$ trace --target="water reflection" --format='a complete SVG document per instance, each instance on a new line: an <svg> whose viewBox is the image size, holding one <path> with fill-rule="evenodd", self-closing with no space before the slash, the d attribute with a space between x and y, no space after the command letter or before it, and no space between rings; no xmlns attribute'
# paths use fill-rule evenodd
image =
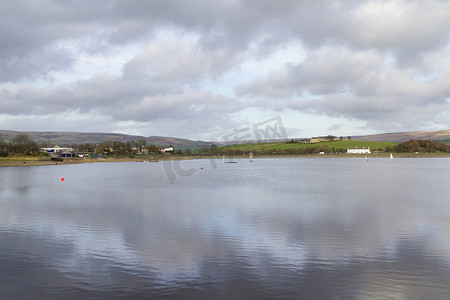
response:
<svg viewBox="0 0 450 300"><path fill-rule="evenodd" d="M0 251L0 280L8 286L0 292L2 296L22 295L106 297L110 295L162 297L269 298L328 298L332 296L358 298L449 296L450 229L447 196L450 191L447 179L450 174L449 159L397 159L393 161L373 158L369 163L356 159L260 159L251 164L243 160L236 165L218 164L216 169L207 168L169 184L161 165L132 163L14 168L0 168ZM197 168L208 165L200 161L185 161L186 168ZM59 179L62 175L67 179L63 184Z"/></svg>

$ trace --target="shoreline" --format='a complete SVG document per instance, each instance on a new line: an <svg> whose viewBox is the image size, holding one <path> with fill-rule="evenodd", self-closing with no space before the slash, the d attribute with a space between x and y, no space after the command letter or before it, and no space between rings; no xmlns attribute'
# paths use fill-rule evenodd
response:
<svg viewBox="0 0 450 300"><path fill-rule="evenodd" d="M0 158L0 167L17 167L38 166L61 165L93 163L124 162L149 162L168 161L185 160L208 159L213 159L222 160L222 155L216 156L207 155L201 156L185 156L153 157L143 157L133 158L123 157L101 158L92 159L74 158L65 159L61 161L53 161L45 157L8 157ZM303 155L262 155L254 157L253 160L264 158L365 158L366 155L369 158L389 158L389 153L378 153L367 155L357 154L325 154L321 155L317 154ZM450 157L450 153L421 153L417 154L413 153L396 153L393 158L435 158ZM245 156L236 156L232 159L249 159Z"/></svg>

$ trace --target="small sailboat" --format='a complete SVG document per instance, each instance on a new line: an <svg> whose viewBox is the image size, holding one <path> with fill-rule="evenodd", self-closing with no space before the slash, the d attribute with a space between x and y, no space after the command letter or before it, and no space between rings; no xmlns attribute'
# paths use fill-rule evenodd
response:
<svg viewBox="0 0 450 300"><path fill-rule="evenodd" d="M391 152L390 156L390 159L393 159L393 154Z"/></svg>
<svg viewBox="0 0 450 300"><path fill-rule="evenodd" d="M250 162L253 162L253 153L251 152L250 151L249 156Z"/></svg>
<svg viewBox="0 0 450 300"><path fill-rule="evenodd" d="M369 160L367 156L365 156L365 160L368 161Z"/></svg>

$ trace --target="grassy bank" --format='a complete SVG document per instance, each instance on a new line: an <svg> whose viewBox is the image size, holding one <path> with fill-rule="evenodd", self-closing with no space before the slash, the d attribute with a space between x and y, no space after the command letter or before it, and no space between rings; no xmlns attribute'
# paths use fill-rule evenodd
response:
<svg viewBox="0 0 450 300"><path fill-rule="evenodd" d="M68 158L61 161L54 161L47 157L41 157L19 156L14 156L10 157L4 157L0 158L0 167L17 166L30 166L53 165L78 164L84 163L105 162L115 162L134 161L137 159L125 158L117 158L105 159L101 158L97 159Z"/></svg>
<svg viewBox="0 0 450 300"><path fill-rule="evenodd" d="M144 156L132 157L128 156L120 157L104 157L92 159L82 158L67 158L60 161L54 161L47 157L20 156L0 157L0 167L9 167L13 166L17 167L30 166L55 165L78 164L87 163L122 162L129 162L152 161L177 160L193 159L195 157L188 156L162 155L160 156Z"/></svg>
<svg viewBox="0 0 450 300"><path fill-rule="evenodd" d="M281 152L297 151L302 150L314 148L341 149L356 148L365 148L370 147L371 151L382 150L389 146L394 146L399 143L384 142L362 141L354 141L350 140L348 141L338 141L314 143L294 143L278 142L262 143L240 144L230 145L218 148L219 150L226 151L234 151L260 153Z"/></svg>
<svg viewBox="0 0 450 300"><path fill-rule="evenodd" d="M360 154L348 154L344 153L340 154L267 154L255 155L253 159L268 158L365 158L366 156L369 158L389 158L391 153L381 152L382 153ZM445 157L450 157L450 153L444 153L440 152L432 153L427 153L423 152L418 154L412 153L393 153L394 158L422 158ZM190 157L194 159L218 159L222 160L223 155L199 155L194 157L190 156L186 156L189 158ZM247 154L240 155L233 155L232 158L235 159L249 159ZM227 155L227 159L229 158Z"/></svg>

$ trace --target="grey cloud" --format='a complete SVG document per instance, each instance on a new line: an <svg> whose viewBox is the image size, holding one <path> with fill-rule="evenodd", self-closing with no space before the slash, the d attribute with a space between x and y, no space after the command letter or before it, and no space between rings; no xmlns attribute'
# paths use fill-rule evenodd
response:
<svg viewBox="0 0 450 300"><path fill-rule="evenodd" d="M292 39L300 40L307 47L318 47L337 44L346 45L351 48L371 48L390 52L401 58L419 54L447 44L449 40L450 14L449 4L442 1L428 1L424 6L422 1L316 1L227 1L212 2L208 1L116 1L86 2L53 0L44 2L13 1L0 4L2 19L0 24L1 56L0 66L2 70L8 69L8 62L21 60L35 63L18 65L15 73L2 71L0 81L14 81L31 74L44 74L49 71L67 68L74 58L66 52L64 61L57 49L58 42L70 40L75 44L80 44L86 37L94 37L97 42L89 51L95 51L109 45L119 45L149 38L158 30L175 30L180 34L199 34L199 46L215 50L220 49L238 53L247 50L251 44L259 44L258 50L283 44ZM36 59L48 55L56 59Z"/></svg>
<svg viewBox="0 0 450 300"><path fill-rule="evenodd" d="M139 1L107 1L95 3L91 2L78 2L58 1L34 2L32 6L26 0L0 4L0 13L3 17L0 23L0 57L0 81L7 82L13 82L36 75L45 76L48 72L68 69L78 54L69 52L75 48L69 48L64 53L59 45L66 43L68 47L74 46L88 52L104 51L108 48L152 38L155 31L176 29L180 34L200 33L215 29L216 17L221 13L219 4L201 1L193 2L183 2L161 1L157 2ZM87 42L95 40L94 45Z"/></svg>
<svg viewBox="0 0 450 300"><path fill-rule="evenodd" d="M158 119L206 119L210 120L219 119L223 116L236 111L240 106L234 98L221 96L213 96L209 91L187 91L179 94L171 94L162 96L150 97L145 97L135 103L131 103L122 107L116 106L105 107L105 111L111 111L111 115L120 120L133 120L146 121Z"/></svg>
<svg viewBox="0 0 450 300"><path fill-rule="evenodd" d="M450 78L450 67L443 67L442 63L445 59L441 57L439 71L436 70L430 78L425 77L419 68L400 68L388 57L372 51L351 51L347 48L337 48L322 48L312 52L302 63L286 65L266 76L254 79L237 87L236 91L238 95L249 97L263 97L268 100L258 103L262 106L278 108L280 105L300 111L346 118L363 120L375 128L380 128L382 123L397 124L391 128L402 127L406 128L415 122L414 127L419 129L421 125L429 127L429 120L434 120L438 113L449 110L446 100L450 92L448 85ZM426 107L434 107L430 110L423 109ZM411 115L403 114L406 110Z"/></svg>
<svg viewBox="0 0 450 300"><path fill-rule="evenodd" d="M125 78L104 75L85 81L57 86L51 86L43 88L27 87L15 87L5 88L0 91L0 96L4 99L0 103L0 110L4 113L14 115L44 115L59 114L69 111L75 111L85 114L94 113L100 116L109 117L116 121L125 121L148 122L156 120L175 121L196 119L205 121L218 122L228 120L229 116L243 108L245 104L238 102L236 98L214 95L210 91L203 90L175 89L171 84L166 83L167 89L162 89L160 84L146 84L142 82L132 84Z"/></svg>
<svg viewBox="0 0 450 300"><path fill-rule="evenodd" d="M287 106L296 110L303 111L307 111L318 114L323 114L336 117L340 116L365 120L369 119L380 119L381 116L385 115L394 114L399 111L402 106L392 98L375 98L377 97L366 98L356 97L351 94L338 94L336 95L324 96L319 99L313 99L298 101L293 101L289 104Z"/></svg>
<svg viewBox="0 0 450 300"><path fill-rule="evenodd" d="M60 49L57 43L63 40L79 38L88 35L95 30L94 17L89 22L83 15L91 16L95 8L88 9L86 5L74 3L53 1L43 2L36 1L32 2L19 0L12 2L1 2L0 7L0 13L2 17L0 23L0 80L6 82L13 82L23 78L29 78L35 76L45 76L50 71L67 69L75 59L74 54Z"/></svg>
<svg viewBox="0 0 450 300"><path fill-rule="evenodd" d="M122 1L19 1L1 2L0 10L0 110L3 114L18 115L50 114L77 111L85 114L94 112L121 121L149 122L166 118L183 122L200 118L228 123L232 114L250 105L278 110L288 107L300 111L364 120L371 126L381 126L381 120L394 120L400 127L413 120L418 124L431 124L425 119L448 120L442 112L448 108L450 69L445 65L450 37L450 4L440 0L348 1L243 0L233 1L146 1L142 0ZM206 81L217 84L232 71L238 72L246 58L256 56L262 61L277 49L293 41L302 46L306 56L303 61L283 65L277 70L240 84L236 82L236 93L243 101L214 94L201 85ZM51 80L55 73L72 69L79 56L121 50L128 45L137 45L143 50L123 66L122 74L115 75L105 74L101 69L94 77L65 84L52 85ZM36 79L46 81L49 85L37 88ZM403 116L406 111L414 114L414 119Z"/></svg>
<svg viewBox="0 0 450 300"><path fill-rule="evenodd" d="M112 117L117 121L149 122L156 119L175 120L192 120L196 118L212 121L225 121L229 119L229 114L235 113L244 106L235 99L213 94L208 91L197 91L197 83L202 80L208 80L218 78L222 75L241 58L227 51L211 51L198 47L191 41L177 41L163 38L152 42L125 65L121 75L100 74L89 79L76 81L65 84L55 84L42 87L36 87L24 84L14 84L1 88L0 92L3 100L0 104L1 111L6 114L39 115L59 114L68 111L76 111L84 114L91 113Z"/></svg>
<svg viewBox="0 0 450 300"><path fill-rule="evenodd" d="M47 77L50 72L57 70L65 70L70 68L75 58L71 53L63 49L58 49L48 46L26 48L26 45L20 45L20 49L8 48L11 43L0 37L0 82L14 82L25 77L31 80L38 78Z"/></svg>
<svg viewBox="0 0 450 300"><path fill-rule="evenodd" d="M82 112L87 112L94 107L101 107L106 105L109 101L114 101L121 96L120 88L114 77L96 77L89 81L82 81L74 83L54 86L49 86L41 88L19 85L12 87L1 89L1 95L8 95L7 99L3 97L0 107L3 113L13 114L17 114L18 110L8 109L10 107L14 109L20 107L20 114L44 114L59 113L71 110L79 110Z"/></svg>
<svg viewBox="0 0 450 300"><path fill-rule="evenodd" d="M0 128L21 129L38 128L42 130L53 130L56 126L59 130L96 131L115 131L137 133L165 135L174 135L195 138L213 139L218 137L211 135L218 131L228 131L239 126L230 116L242 109L245 105L234 98L216 95L208 91L190 90L150 96L151 92L146 95L144 90L139 94L129 90L120 90L130 86L113 77L104 77L91 82L81 82L56 88L32 89L23 89L14 93L3 89L0 94L4 100L0 102L0 111L10 115L15 115L21 118L8 118L0 121ZM70 112L75 112L74 116Z"/></svg>
<svg viewBox="0 0 450 300"><path fill-rule="evenodd" d="M204 79L209 78L213 79L219 77L228 71L240 60L239 56L225 49L215 51L211 51L199 48L192 45L188 42L163 40L153 43L143 50L140 54L136 56L124 66L124 76L131 79L146 77L148 80L161 82L162 81L175 82L183 84L195 83Z"/></svg>
<svg viewBox="0 0 450 300"><path fill-rule="evenodd" d="M449 39L448 29L450 24L450 6L448 2L442 1L426 1L425 6L423 1L369 1L359 6L353 13L353 26L349 32L354 38L355 44L365 47L380 48L385 48L400 52L401 55L406 55L432 49L438 46L444 46L448 43Z"/></svg>
<svg viewBox="0 0 450 300"><path fill-rule="evenodd" d="M114 132L119 131L123 128L115 124L112 118L100 116L88 115L82 118L76 117L63 113L64 114L45 115L41 116L29 115L21 115L17 117L11 117L0 120L0 128L5 129L21 130L26 131L31 130L54 131L57 127L59 131L69 131L92 132Z"/></svg>
<svg viewBox="0 0 450 300"><path fill-rule="evenodd" d="M282 98L303 95L306 91L310 94L325 94L337 92L345 90L349 88L353 89L357 87L358 93L370 93L379 86L375 82L383 71L383 66L384 62L382 57L370 51L364 52L352 52L347 49L339 48L331 48L325 47L313 52L302 62L298 64L288 64L273 72L264 77L257 78L236 87L237 94L242 96L249 95L264 95L274 98Z"/></svg>
<svg viewBox="0 0 450 300"><path fill-rule="evenodd" d="M344 124L340 123L338 124L334 124L327 129L332 131L336 130L339 130L342 126Z"/></svg>
<svg viewBox="0 0 450 300"><path fill-rule="evenodd" d="M409 131L414 130L432 129L436 128L436 124L446 124L441 121L449 117L450 105L438 101L435 104L431 99L428 104L426 99L400 99L393 97L356 97L350 94L343 94L341 95L335 95L325 96L319 99L314 99L299 101L293 101L286 106L292 109L316 114L365 121L367 128L382 130L396 130L401 129Z"/></svg>

